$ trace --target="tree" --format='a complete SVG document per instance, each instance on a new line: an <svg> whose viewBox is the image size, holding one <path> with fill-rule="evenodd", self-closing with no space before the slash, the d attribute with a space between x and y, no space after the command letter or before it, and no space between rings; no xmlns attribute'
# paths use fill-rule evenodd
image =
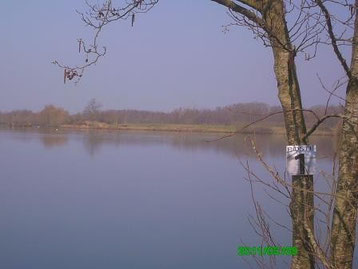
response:
<svg viewBox="0 0 358 269"><path fill-rule="evenodd" d="M335 268L352 268L356 236L358 187L358 86L358 1L329 1L315 0L325 19L326 30L329 37L329 43L332 47L334 52L346 75L347 81L344 112L339 155L339 171L335 205L334 207L331 240L331 262ZM342 21L328 9L328 4L343 8L348 16ZM352 48L350 67L341 50L341 45L347 45ZM343 25L343 29L339 29L339 24ZM337 28L342 32L337 34Z"/></svg>
<svg viewBox="0 0 358 269"><path fill-rule="evenodd" d="M18 110L10 113L8 113L7 122L8 125L13 126L22 126L22 127L26 126L30 126L36 122L36 116L32 111L24 110Z"/></svg>
<svg viewBox="0 0 358 269"><path fill-rule="evenodd" d="M92 98L88 103L86 107L84 109L83 113L86 119L90 120L92 121L97 120L100 108L103 106L97 102L95 98Z"/></svg>
<svg viewBox="0 0 358 269"><path fill-rule="evenodd" d="M62 124L65 123L69 116L68 112L66 111L62 108L58 108L52 105L47 105L40 113L39 117L40 119L40 124L44 126L51 127L58 127Z"/></svg>
<svg viewBox="0 0 358 269"><path fill-rule="evenodd" d="M295 60L298 53L305 52L307 59L314 57L317 47L321 42L320 37L323 31L328 31L329 43L333 46L334 52L346 73L348 79L346 100L343 121L341 147L339 159L340 165L335 207L332 225L331 260L333 264L328 264L326 258L320 250L314 234L313 180L313 176L297 176L292 178L292 199L290 208L292 219L293 235L293 244L298 247L299 254L292 259L291 268L313 268L317 257L324 265L340 268L351 268L355 241L355 230L357 210L357 190L358 152L357 148L358 104L358 82L357 78L358 70L358 50L356 46L358 39L358 18L357 14L358 0L353 3L349 1L309 0L294 1L274 0L210 0L227 8L232 16L235 25L248 27L254 34L262 40L265 46L271 47L274 60L274 69L277 83L278 95L283 113L288 144L295 145L304 145L309 143L308 138L322 122L329 118L338 116L326 114L322 117L316 117L317 121L307 130L301 98L301 92L295 64ZM59 66L63 68L65 80L75 78L80 79L85 69L94 64L106 53L106 49L100 49L98 45L98 38L102 30L107 24L123 19L130 19L133 27L137 13L146 12L157 4L159 0L131 0L121 8L113 8L111 0L104 0L102 5L89 5L89 12L81 14L82 20L94 29L95 34L92 42L89 46L80 38L79 43L79 50L85 52L86 64L80 66L72 67L55 62ZM332 18L337 21L324 5L328 2L335 3L352 12L347 20L342 20L342 25L353 28L352 39L343 40L340 36L336 36L333 30ZM339 41L350 43L353 48L351 68L347 65L339 49ZM307 53L307 49L313 49L313 56ZM353 19L354 23L350 24Z"/></svg>

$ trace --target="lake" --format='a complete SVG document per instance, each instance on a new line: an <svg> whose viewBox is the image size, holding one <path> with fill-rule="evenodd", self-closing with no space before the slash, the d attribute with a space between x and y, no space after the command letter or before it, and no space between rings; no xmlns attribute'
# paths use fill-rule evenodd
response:
<svg viewBox="0 0 358 269"><path fill-rule="evenodd" d="M248 221L248 216L254 214L250 185L245 179L247 173L243 166L248 163L251 169L263 179L270 177L257 160L255 154L243 135L215 141L221 135L172 133L77 131L30 130L0 130L0 267L7 269L60 269L99 268L152 269L169 268L173 269L194 268L249 268L243 258L237 255L237 247L245 244L256 246L261 242ZM285 140L284 136L264 135L255 135L256 144L267 162L281 172L285 170ZM290 226L290 221L286 208L268 197L262 185L255 184L255 197L277 222ZM314 137L310 142L317 145L318 154L317 169L331 172L331 162L334 151L333 137ZM275 236L284 245L291 246L289 231L273 227ZM287 268L288 259L279 255L277 268ZM321 173L314 178L319 183L323 177Z"/></svg>

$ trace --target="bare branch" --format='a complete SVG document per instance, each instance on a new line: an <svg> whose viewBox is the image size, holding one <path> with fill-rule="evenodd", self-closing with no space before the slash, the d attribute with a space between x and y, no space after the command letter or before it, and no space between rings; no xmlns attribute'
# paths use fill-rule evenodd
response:
<svg viewBox="0 0 358 269"><path fill-rule="evenodd" d="M323 3L322 0L315 0L315 1L322 11L324 15L326 21L327 29L331 42L334 52L335 53L345 72L349 78L353 77L352 76L351 71L338 47L336 37L334 33L331 17L331 15L328 10Z"/></svg>
<svg viewBox="0 0 358 269"><path fill-rule="evenodd" d="M139 13L146 13L156 5L159 0L131 0L122 7L114 8L112 5L112 0L107 0L101 5L95 4L91 4L86 0L85 2L88 8L88 10L84 12L77 12L80 16L85 25L92 27L94 30L94 34L90 43L88 44L82 39L78 39L78 49L79 53L83 52L85 57L84 64L81 64L73 66L63 64L56 60L51 62L64 70L64 84L68 78L68 80L76 79L75 83L78 83L84 73L85 69L97 63L101 57L103 57L106 53L106 47L99 48L99 37L105 27L110 23L131 18L131 24L133 27L135 15Z"/></svg>
<svg viewBox="0 0 358 269"><path fill-rule="evenodd" d="M304 136L303 140L307 139L319 126L320 125L326 120L329 118L343 118L343 115L337 114L333 114L331 115L326 115L318 120L311 128L311 129L307 131L306 135Z"/></svg>

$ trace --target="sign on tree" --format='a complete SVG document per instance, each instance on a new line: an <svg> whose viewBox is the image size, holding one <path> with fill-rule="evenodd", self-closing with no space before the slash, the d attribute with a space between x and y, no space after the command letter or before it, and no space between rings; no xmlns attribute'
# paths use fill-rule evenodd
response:
<svg viewBox="0 0 358 269"><path fill-rule="evenodd" d="M311 175L315 174L316 167L316 145L290 145L286 147L286 168L288 173L292 175Z"/></svg>

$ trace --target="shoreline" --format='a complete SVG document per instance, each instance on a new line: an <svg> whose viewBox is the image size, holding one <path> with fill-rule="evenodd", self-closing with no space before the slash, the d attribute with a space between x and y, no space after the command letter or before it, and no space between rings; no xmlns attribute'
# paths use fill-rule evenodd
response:
<svg viewBox="0 0 358 269"><path fill-rule="evenodd" d="M255 134L278 135L285 135L286 133L284 127L275 126L271 127L260 126L254 127L250 127L241 131L239 127L232 125L209 125L187 124L115 124L117 125L97 122L87 122L83 124L66 124L56 127L32 126L6 126L5 129L40 129L85 130L93 130L124 131L134 131L157 132L166 132L189 133L211 133L232 134L236 132L239 134ZM332 130L317 130L312 136L334 136L335 132Z"/></svg>

